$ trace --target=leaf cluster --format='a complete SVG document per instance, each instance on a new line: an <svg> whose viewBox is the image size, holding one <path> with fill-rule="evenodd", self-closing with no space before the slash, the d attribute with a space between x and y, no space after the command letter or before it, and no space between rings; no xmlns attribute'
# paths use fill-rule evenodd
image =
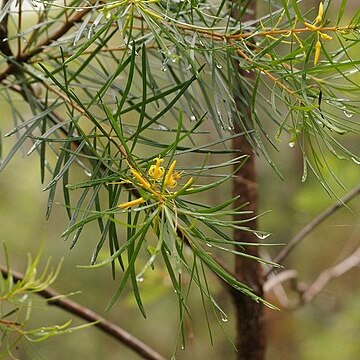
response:
<svg viewBox="0 0 360 360"><path fill-rule="evenodd" d="M40 293L51 285L57 279L61 264L52 269L50 266L51 259L48 259L44 269L40 275L38 272L38 265L41 257L42 249L33 260L29 254L28 259L28 264L23 278L15 281L10 267L7 250L3 244L6 267L1 273L0 280L0 331L1 335L0 346L1 350L0 354L0 358L14 358L13 351L21 340L25 339L31 342L39 342L56 335L60 335L91 326L87 324L75 327L69 327L72 321L70 320L60 325L43 326L38 328L30 328L29 322L32 320L32 310L35 304L35 299L30 295Z"/></svg>
<svg viewBox="0 0 360 360"><path fill-rule="evenodd" d="M85 227L96 224L99 234L91 259L91 266L110 264L115 277L117 263L121 273L121 279L110 305L116 301L127 283L131 284L139 309L145 314L138 284L150 268L162 263L166 269L178 298L182 325L187 308L186 300L192 285L196 284L204 301L208 300L216 313L223 313L209 291L205 268L209 268L227 284L258 301L262 301L246 285L239 282L210 253L209 248L244 256L243 244L234 244L229 230L239 229L250 232L245 222L232 219L234 215L251 218L255 215L231 206L236 197L215 205L201 202L201 194L219 189L232 181L234 173L246 158L232 148L232 140L244 135L256 153L262 154L280 177L281 171L271 158L270 149L278 150L280 140L285 137L290 147L299 146L303 159L303 182L310 170L330 194L332 190L327 181L327 171L342 184L326 161L328 152L341 160L350 159L358 164L359 156L342 140L359 133L359 99L358 62L355 48L359 46L359 10L345 26L341 24L346 2L342 0L338 18L334 20L329 17L332 2L328 1L321 14L319 9L307 9L298 1L269 1L269 13L253 21L240 21L250 2L170 1L73 1L55 2L30 2L34 24L26 28L21 18L25 13L20 3L12 9L7 1L0 14L3 26L9 20L16 29L14 36L8 33L1 41L12 49L11 56L2 48L1 96L10 104L15 127L4 137L15 137L14 145L0 162L1 171L21 147L27 146L29 154L39 153L41 178L48 194L47 218L52 212L57 189L61 189L69 223L62 237L72 237L70 247L75 246ZM168 191L163 180L154 189L148 180L150 168L156 158L165 159L168 171L174 159L181 165L182 177L194 177L194 182L179 181L178 188ZM26 102L27 108L23 110L16 106L13 93ZM106 243L110 254L106 260L98 260L100 252ZM187 289L183 288L184 271L189 279Z"/></svg>

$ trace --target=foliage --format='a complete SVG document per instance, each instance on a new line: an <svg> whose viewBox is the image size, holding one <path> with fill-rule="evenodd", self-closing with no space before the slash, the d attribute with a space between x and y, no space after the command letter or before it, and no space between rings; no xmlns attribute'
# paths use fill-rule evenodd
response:
<svg viewBox="0 0 360 360"><path fill-rule="evenodd" d="M1 272L0 281L0 331L1 335L0 348L0 358L17 358L11 353L22 339L33 342L38 342L43 341L53 336L68 333L88 327L90 324L74 327L69 327L72 321L70 320L60 325L43 326L38 328L30 328L29 323L32 317L33 302L34 300L30 295L40 293L50 286L55 281L60 269L60 264L54 269L49 268L51 259L49 259L41 275L38 272L38 265L41 255L41 249L33 260L29 254L27 269L22 279L14 279L8 259L6 248L4 244L4 253L7 266L6 271Z"/></svg>
<svg viewBox="0 0 360 360"><path fill-rule="evenodd" d="M72 236L71 247L76 245L85 227L98 224L98 240L91 258L92 267L111 264L113 277L120 267L121 279L109 306L117 300L126 284L130 282L139 310L146 315L138 285L151 267L165 266L179 300L179 315L182 328L191 286L197 285L204 302L209 301L217 317L227 318L210 292L205 267L210 269L230 286L259 301L267 303L225 269L209 251L216 249L246 257L246 243L234 243L230 230L254 231L261 240L268 234L249 229L244 220L232 220L235 215L251 218L255 215L231 206L237 199L231 197L219 204L202 203L201 194L231 183L234 173L246 160L246 156L231 148L231 141L244 135L256 153L262 154L281 178L281 171L271 158L270 149L277 149L279 141L285 138L291 148L298 145L303 159L303 182L311 171L329 193L333 193L327 174L342 184L326 160L328 152L341 160L349 159L358 165L360 158L341 138L359 133L358 114L359 80L355 47L359 41L360 13L356 12L347 24L341 24L346 2L342 0L337 19L330 19L331 1L312 9L305 8L300 1L268 1L269 13L254 21L240 21L248 10L249 1L239 2L125 0L109 2L72 0L62 3L46 1L27 3L32 15L25 21L26 10L21 2L5 1L1 13L1 96L12 105L14 128L5 135L17 137L14 145L1 161L0 170L4 169L18 150L24 146L39 154L41 179L45 183L47 170L51 177L44 190L49 191L47 218L52 213L57 188L61 190L70 223L62 235L66 239ZM18 109L13 99L13 92L26 101L28 109ZM107 241L110 254L105 261L97 257ZM84 172L81 181L72 181L80 167ZM121 240L121 227L125 228L126 240ZM185 275L190 279L186 288L182 285ZM271 134L273 123L277 133ZM9 24L16 30L11 34Z"/></svg>

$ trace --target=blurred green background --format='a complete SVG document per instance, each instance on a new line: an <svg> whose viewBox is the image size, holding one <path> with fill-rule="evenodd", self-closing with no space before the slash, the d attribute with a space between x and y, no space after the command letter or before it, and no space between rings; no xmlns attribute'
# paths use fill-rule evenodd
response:
<svg viewBox="0 0 360 360"><path fill-rule="evenodd" d="M12 268L19 271L25 270L28 253L36 254L43 239L47 239L42 260L51 255L54 266L64 257L64 262L59 276L53 287L59 292L65 294L82 291L71 296L76 301L93 309L135 335L169 358L175 349L179 328L177 299L166 277L159 271L151 273L140 286L148 315L146 320L142 317L129 291L119 300L111 310L105 313L105 308L118 283L118 279L112 280L110 268L90 269L80 269L76 265L88 265L92 250L97 240L90 228L86 229L81 239L73 249L69 249L70 243L63 240L61 234L67 224L61 193L49 221L45 221L47 193L42 191L39 173L39 161L35 153L28 157L24 148L24 153L19 152L10 164L0 175L0 240L6 243ZM340 278L333 280L313 302L297 310L267 311L268 359L291 360L352 360L360 358L360 268L355 268ZM279 145L282 151L271 155L286 177L282 182L260 157L257 166L259 176L260 212L272 210L260 219L260 229L272 233L269 242L286 243L310 220L336 200L328 195L316 180L310 177L306 183L301 183L301 156L296 148L291 148L285 143ZM351 210L341 209L310 234L286 261L286 266L297 270L301 281L308 284L315 280L321 271L333 265L360 246L360 200L356 199L350 203ZM22 342L14 353L20 359L115 359L139 359L138 355L108 337L94 327L34 344ZM185 350L178 349L177 359L233 359L233 347L214 318L212 326L215 344L211 346L199 295L193 291L190 305L192 320L187 322L187 345ZM62 323L73 317L53 307L48 307L39 297L36 302L29 327ZM360 180L359 166L350 161L336 161L329 157L330 164L349 190ZM229 321L221 324L228 336L233 339L235 323L232 318L233 309L230 299L213 277L212 289L216 298L228 315ZM1 127L3 135L12 128L10 107L1 100ZM350 136L347 140L358 154L360 148L358 141ZM3 139L3 152L7 153L14 139ZM355 1L349 2L349 11L357 6ZM269 294L269 300L277 304L277 300L273 294ZM276 254L277 248L265 249L272 254ZM340 196L346 192L336 187L336 192ZM74 317L74 324L82 323ZM218 194L210 196L216 201ZM15 99L21 107L21 99ZM2 248L0 258L3 262Z"/></svg>

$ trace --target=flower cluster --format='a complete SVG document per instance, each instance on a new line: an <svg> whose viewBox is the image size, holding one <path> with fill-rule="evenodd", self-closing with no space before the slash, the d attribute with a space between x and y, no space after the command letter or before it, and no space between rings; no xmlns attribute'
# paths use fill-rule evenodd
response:
<svg viewBox="0 0 360 360"><path fill-rule="evenodd" d="M161 165L164 159L156 156L154 165L151 165L147 172L148 176L142 174L130 166L130 171L136 181L132 183L136 186L141 188L147 192L149 196L156 196L154 197L162 203L165 196L177 194L168 190L177 186L183 172L175 172L176 160L173 161L167 170ZM141 197L131 201L119 204L119 207L124 209L147 202L143 197ZM185 190L193 183L193 178L190 178L181 190Z"/></svg>
<svg viewBox="0 0 360 360"><path fill-rule="evenodd" d="M321 49L322 44L321 43L320 39L327 40L332 40L332 37L327 34L320 31L321 27L317 25L319 24L323 21L324 7L322 2L320 2L318 12L318 14L313 24L308 23L304 21L304 25L309 29L317 33L317 41L315 46L314 65L317 65L318 62L320 57Z"/></svg>

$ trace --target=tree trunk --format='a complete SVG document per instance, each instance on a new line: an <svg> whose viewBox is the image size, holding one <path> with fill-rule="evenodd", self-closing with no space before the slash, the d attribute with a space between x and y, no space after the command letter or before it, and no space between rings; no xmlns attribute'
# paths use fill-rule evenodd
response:
<svg viewBox="0 0 360 360"><path fill-rule="evenodd" d="M233 299L236 310L237 332L237 360L263 360L265 356L266 343L265 330L264 308L262 304L257 303L238 291L233 293ZM250 203L245 209L253 212L252 216L257 214L257 191L255 160L255 155L250 144L244 136L236 138L233 142L233 149L249 156L247 161L235 175L233 183L233 194L241 197L236 201L235 207L245 203ZM235 263L235 273L238 280L251 287L257 295L263 296L263 275L261 265L256 261L239 256L236 256ZM234 235L234 240L240 242L257 243L258 239L253 233L239 230L235 230ZM248 11L242 19L244 21L255 18L256 1L253 1L248 7ZM250 118L250 108L246 108L247 115L247 119L243 119L243 123L247 124L248 129L241 129L238 123L234 130L238 132L251 129ZM248 254L258 256L258 246L247 246L245 250ZM244 113L244 100L237 96L236 101L239 113ZM246 224L254 230L257 229L257 220L255 219ZM241 76L252 77L252 74L242 73ZM246 216L238 216L236 220L243 220ZM233 16L236 16L237 10L234 10ZM233 0L239 5L238 0ZM241 93L240 86L238 93Z"/></svg>
<svg viewBox="0 0 360 360"><path fill-rule="evenodd" d="M237 291L234 294L233 298L236 310L237 332L237 347L238 351L237 356L237 360L261 360L265 358L265 349L266 345L265 334L265 322L263 305L258 303ZM249 143L244 137L239 137L233 143L234 149L239 149L245 154L250 155L244 166L236 173L233 184L233 192L236 196L240 195L240 197L235 205L240 205L248 201L247 210L251 210L255 215L257 208L257 191L255 161L253 152ZM235 260L235 273L238 280L251 287L257 295L263 296L263 275L261 265L252 259L248 259L238 255ZM253 233L239 230L235 230L234 235L234 241L253 243L259 241ZM258 256L258 246L247 246L245 250L248 254ZM257 229L257 220L255 219L248 224L252 229Z"/></svg>

